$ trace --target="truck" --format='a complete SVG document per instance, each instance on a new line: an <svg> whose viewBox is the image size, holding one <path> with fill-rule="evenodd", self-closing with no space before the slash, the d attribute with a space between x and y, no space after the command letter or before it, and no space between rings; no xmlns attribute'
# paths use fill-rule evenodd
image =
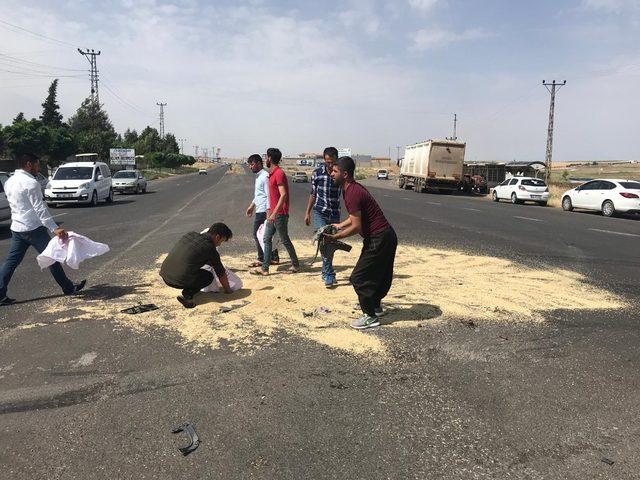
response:
<svg viewBox="0 0 640 480"><path fill-rule="evenodd" d="M399 161L400 171L398 179L398 186L402 189L413 189L417 192L434 191L445 193L451 193L464 189L464 183L463 168L466 143L449 140L428 140L428 141L406 146L404 158Z"/></svg>

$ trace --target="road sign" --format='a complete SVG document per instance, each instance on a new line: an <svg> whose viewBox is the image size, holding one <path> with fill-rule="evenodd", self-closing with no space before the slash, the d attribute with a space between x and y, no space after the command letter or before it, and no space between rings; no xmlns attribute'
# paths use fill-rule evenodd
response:
<svg viewBox="0 0 640 480"><path fill-rule="evenodd" d="M114 148L110 148L110 163L113 165L135 165L135 149Z"/></svg>

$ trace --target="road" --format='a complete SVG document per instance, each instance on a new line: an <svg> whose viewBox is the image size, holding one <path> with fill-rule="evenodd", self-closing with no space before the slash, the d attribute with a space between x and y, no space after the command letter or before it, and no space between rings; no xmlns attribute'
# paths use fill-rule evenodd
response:
<svg viewBox="0 0 640 480"><path fill-rule="evenodd" d="M15 276L10 291L22 303L0 310L0 411L2 422L0 465L9 478L493 478L638 478L640 425L637 416L640 357L637 317L640 222L524 205L498 204L475 198L418 194L368 183L408 251L427 252L429 261L418 257L412 260L436 278L461 277L460 296L478 297L478 311L502 293L490 289L512 270L525 271L532 285L513 284L514 309L497 321L448 313L446 299L434 283L424 294L445 312L445 320L430 319L402 328L392 323L362 335L388 344L389 354L383 362L328 347L283 329L271 333L276 341L245 355L226 345L192 351L169 329L138 329L125 326L99 311L90 319L54 309L60 293L47 272L40 273L30 252ZM112 247L108 255L86 262L72 278L88 277L88 288L79 301L101 308L144 289L145 273L184 231L201 230L215 221L226 221L235 233L232 242L222 248L223 260L251 251L250 222L242 216L252 192L252 177L215 170L206 176L189 175L151 183L148 195L119 196L113 205L54 209L57 222ZM607 291L625 304L616 308L566 308L572 292L557 296L551 279L574 288L576 297ZM309 241L310 233L301 220L309 185L295 184L291 188L293 200L291 233L297 246ZM187 458L177 451L180 442L169 430L184 421L194 422L204 443ZM558 307L535 312L541 321L522 321L525 307L559 299ZM6 255L10 236L6 228L0 230L0 256ZM402 266L396 285L409 281L411 265ZM440 262L449 252L459 252L453 263ZM469 271L478 268L474 283L467 284ZM309 292L321 286L308 281L303 287ZM338 293L326 292L328 302Z"/></svg>

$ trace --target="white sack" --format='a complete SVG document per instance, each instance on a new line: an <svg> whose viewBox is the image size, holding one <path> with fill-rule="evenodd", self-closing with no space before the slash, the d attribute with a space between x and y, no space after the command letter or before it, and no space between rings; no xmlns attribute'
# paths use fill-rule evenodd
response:
<svg viewBox="0 0 640 480"><path fill-rule="evenodd" d="M68 238L65 242L56 236L52 238L43 252L37 256L37 262L41 269L47 268L57 262L68 265L71 269L78 269L81 262L87 259L96 257L106 253L110 250L107 244L95 242L88 238L79 234L72 232L68 232Z"/></svg>
<svg viewBox="0 0 640 480"><path fill-rule="evenodd" d="M206 265L201 268L209 271L213 274L214 278L211 284L200 291L204 292L218 292L221 290L222 286L215 272L211 266ZM231 290L234 291L240 290L243 286L243 282L235 273L228 269L225 269Z"/></svg>

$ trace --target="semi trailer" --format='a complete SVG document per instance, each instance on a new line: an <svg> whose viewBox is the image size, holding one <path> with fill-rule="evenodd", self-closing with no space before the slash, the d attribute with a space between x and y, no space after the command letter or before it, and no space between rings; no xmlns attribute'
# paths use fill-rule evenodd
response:
<svg viewBox="0 0 640 480"><path fill-rule="evenodd" d="M400 171L398 179L398 187L405 189L413 189L417 192L434 191L445 193L451 193L464 189L465 180L463 172L466 143L448 140L431 140L424 142L406 146L404 158L399 161Z"/></svg>

